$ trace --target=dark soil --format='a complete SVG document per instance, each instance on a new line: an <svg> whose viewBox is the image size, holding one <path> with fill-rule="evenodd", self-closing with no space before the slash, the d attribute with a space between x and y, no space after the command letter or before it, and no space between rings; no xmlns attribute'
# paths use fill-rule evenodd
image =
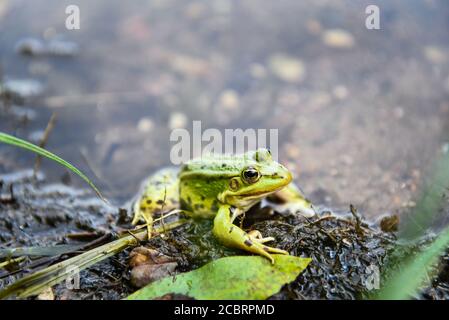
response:
<svg viewBox="0 0 449 320"><path fill-rule="evenodd" d="M352 206L348 212L335 213L322 208L318 217L309 219L273 211L267 203L262 207L253 208L244 219L244 228L260 230L263 234L275 237L274 246L287 250L294 255L313 258L312 263L294 282L286 286L271 299L358 299L372 297L376 292L375 283L384 279L374 278L373 271L378 270L382 276L387 266L394 266L411 252L416 252L428 242L429 237L415 245L398 245L394 234L381 231L377 226L366 222ZM129 227L129 218L125 210L108 206L85 191L62 185L47 184L41 178L36 181L32 176L32 171L12 176L1 176L2 188L0 208L5 214L0 217L0 238L5 248L67 244L86 246L96 238L97 245L112 240L116 234ZM207 220L193 221L166 233L163 238L157 237L139 244L154 249L161 253L174 258L178 265L176 272L184 272L197 268L210 261L225 256L246 253L221 246L211 234L212 221ZM56 299L121 299L136 290L131 284L128 262L131 248L80 273L80 290L67 289L64 282L52 288ZM0 289L5 287L24 275L74 255L77 251L48 257L31 257L0 272ZM448 256L445 256L436 268L438 277L415 298L433 299L444 299L449 297Z"/></svg>

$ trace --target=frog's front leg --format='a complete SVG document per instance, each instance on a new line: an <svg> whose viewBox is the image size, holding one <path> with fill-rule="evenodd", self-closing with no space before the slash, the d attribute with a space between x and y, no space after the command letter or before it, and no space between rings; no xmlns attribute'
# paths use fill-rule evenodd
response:
<svg viewBox="0 0 449 320"><path fill-rule="evenodd" d="M292 182L288 185L279 191L269 196L267 199L276 203L277 210L281 212L288 211L294 213L298 213L306 217L311 217L316 214L315 210L311 202L306 198L297 185Z"/></svg>
<svg viewBox="0 0 449 320"><path fill-rule="evenodd" d="M273 263L275 262L270 253L289 254L287 251L267 246L264 243L275 239L271 237L263 238L259 231L254 230L248 233L237 226L233 224L234 219L244 212L229 205L221 205L214 220L213 232L217 239L225 245L229 247L233 247L261 255L269 259Z"/></svg>

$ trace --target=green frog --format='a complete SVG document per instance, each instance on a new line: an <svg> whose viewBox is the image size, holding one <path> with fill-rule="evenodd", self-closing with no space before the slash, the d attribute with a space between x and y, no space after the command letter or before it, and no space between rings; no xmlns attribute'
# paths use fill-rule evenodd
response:
<svg viewBox="0 0 449 320"><path fill-rule="evenodd" d="M265 198L270 198L290 210L306 216L310 216L315 214L312 204L304 196L300 190L292 181L292 175L288 169L279 163L273 160L269 150L262 148L244 154L235 156L211 155L191 160L183 165L180 169L174 168L165 168L158 171L146 181L145 185L134 206L134 218L132 223L136 224L142 220L147 224L149 237L151 237L153 215L158 212L165 212L178 209L193 218L205 218L214 219L213 228L213 234L224 246L239 248L266 257L273 263L272 253L289 255L287 251L265 245L267 242L274 241L273 237L264 237L257 229L247 232L238 226L234 224L235 219L246 212L253 206Z"/></svg>

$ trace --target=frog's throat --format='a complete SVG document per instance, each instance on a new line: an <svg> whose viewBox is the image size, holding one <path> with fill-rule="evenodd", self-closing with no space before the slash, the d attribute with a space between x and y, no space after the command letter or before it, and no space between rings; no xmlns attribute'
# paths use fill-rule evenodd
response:
<svg viewBox="0 0 449 320"><path fill-rule="evenodd" d="M262 192L256 192L252 193L242 194L235 193L229 190L227 190L219 194L218 195L218 200L222 203L230 203L229 198L233 198L246 203L248 202L252 202L254 204L265 197L279 190L277 189L275 190L268 191Z"/></svg>

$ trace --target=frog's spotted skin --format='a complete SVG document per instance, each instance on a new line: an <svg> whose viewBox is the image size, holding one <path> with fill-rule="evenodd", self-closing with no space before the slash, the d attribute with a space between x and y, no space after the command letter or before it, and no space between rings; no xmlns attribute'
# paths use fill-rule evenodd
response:
<svg viewBox="0 0 449 320"><path fill-rule="evenodd" d="M273 261L270 253L276 253L289 254L285 251L267 246L263 243L274 240L270 237L264 238L256 229L248 233L232 223L236 218L264 198L279 191L278 198L294 209L308 215L314 213L311 205L291 182L292 178L291 173L282 165L272 160L270 152L264 148L238 156L210 156L192 160L182 166L178 174L175 169L162 169L149 179L143 192L134 207L135 215L132 223L137 224L142 218L147 224L150 232L153 220L152 215L159 211L167 211L173 209L181 209L193 217L214 219L213 233L224 245L235 247L264 256Z"/></svg>
<svg viewBox="0 0 449 320"><path fill-rule="evenodd" d="M151 235L151 232L154 214L159 212L168 211L174 209L179 208L179 185L177 176L178 172L178 168L165 168L160 170L153 175L145 182L145 186L139 200L134 203L134 216L132 224L137 224L142 219L148 224L148 234Z"/></svg>

